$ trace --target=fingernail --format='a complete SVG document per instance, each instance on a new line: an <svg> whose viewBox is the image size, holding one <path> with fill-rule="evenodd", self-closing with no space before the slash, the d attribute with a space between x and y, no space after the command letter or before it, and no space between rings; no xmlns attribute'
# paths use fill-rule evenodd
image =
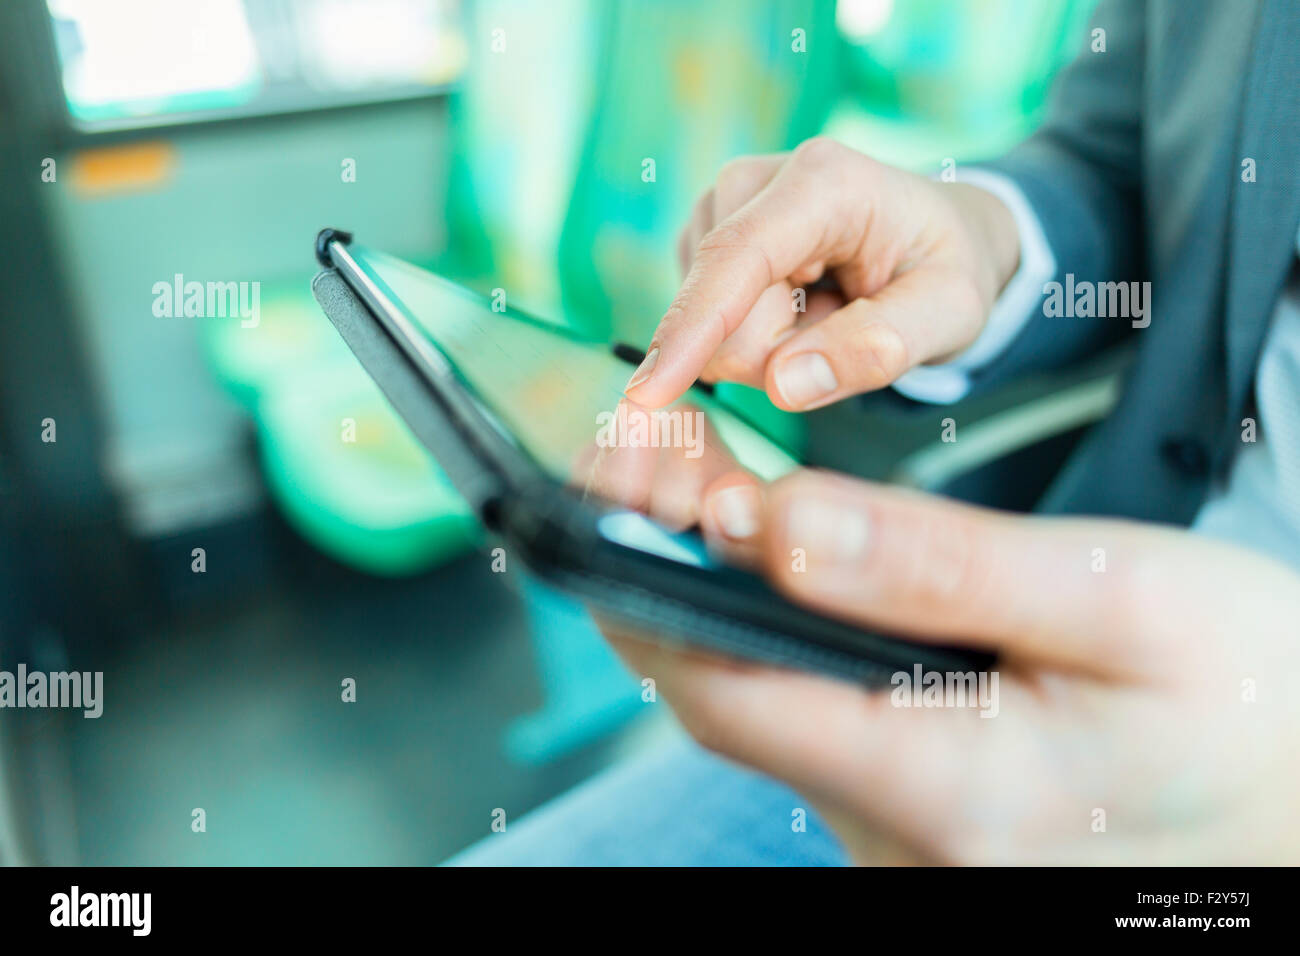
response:
<svg viewBox="0 0 1300 956"><path fill-rule="evenodd" d="M802 407L826 397L838 388L838 381L829 363L822 354L816 352L800 353L783 361L776 371L776 385L787 404L793 407Z"/></svg>
<svg viewBox="0 0 1300 956"><path fill-rule="evenodd" d="M787 516L787 533L789 546L802 549L812 563L832 566L860 561L867 553L870 538L868 517L860 511L815 498L801 497L793 501Z"/></svg>
<svg viewBox="0 0 1300 956"><path fill-rule="evenodd" d="M653 346L646 354L643 360L626 385L626 389L630 389L640 384L649 378L659 358L660 350L658 346Z"/></svg>
<svg viewBox="0 0 1300 956"><path fill-rule="evenodd" d="M759 530L759 513L761 505L761 499L757 490L749 485L738 485L725 488L711 495L709 499L709 507L722 532L729 538L738 540L749 539Z"/></svg>

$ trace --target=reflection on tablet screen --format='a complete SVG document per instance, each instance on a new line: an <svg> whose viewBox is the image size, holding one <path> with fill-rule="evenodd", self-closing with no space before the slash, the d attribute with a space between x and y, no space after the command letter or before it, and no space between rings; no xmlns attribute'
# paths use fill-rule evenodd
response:
<svg viewBox="0 0 1300 956"><path fill-rule="evenodd" d="M617 511L602 516L598 523L598 531L607 539L618 544L681 563L701 568L713 567L714 563L700 538L693 534L672 534L637 512Z"/></svg>
<svg viewBox="0 0 1300 956"><path fill-rule="evenodd" d="M621 398L632 367L612 354L607 344L586 341L557 330L557 326L508 310L495 312L487 301L431 273L379 252L355 246L349 250L360 267L383 286L439 351L449 359L468 386L532 457L555 477L565 482L573 478L575 465L591 449ZM722 442L743 465L768 481L798 465L786 452L708 396L694 391L684 400L704 412Z"/></svg>

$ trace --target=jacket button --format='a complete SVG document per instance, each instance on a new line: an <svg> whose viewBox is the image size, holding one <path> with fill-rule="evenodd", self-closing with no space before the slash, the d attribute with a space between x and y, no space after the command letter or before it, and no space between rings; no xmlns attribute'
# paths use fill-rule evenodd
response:
<svg viewBox="0 0 1300 956"><path fill-rule="evenodd" d="M1196 439L1183 437L1169 437L1162 441L1159 448L1160 455L1168 465L1186 477L1200 478L1209 474L1211 464L1209 453L1204 444Z"/></svg>

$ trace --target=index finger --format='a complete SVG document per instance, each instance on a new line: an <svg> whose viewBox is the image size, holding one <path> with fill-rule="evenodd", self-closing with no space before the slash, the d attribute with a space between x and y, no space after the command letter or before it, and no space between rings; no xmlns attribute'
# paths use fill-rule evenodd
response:
<svg viewBox="0 0 1300 956"><path fill-rule="evenodd" d="M658 408L678 398L693 383L728 336L738 328L766 288L787 277L807 262L830 259L838 232L830 226L835 211L831 199L839 193L836 185L813 173L822 166L817 148L805 143L764 189L705 237L678 294L660 322L643 363L630 379L625 394L643 406Z"/></svg>

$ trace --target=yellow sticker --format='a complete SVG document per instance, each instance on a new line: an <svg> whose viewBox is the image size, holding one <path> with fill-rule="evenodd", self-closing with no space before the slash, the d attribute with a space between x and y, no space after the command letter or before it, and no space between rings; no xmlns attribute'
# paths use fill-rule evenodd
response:
<svg viewBox="0 0 1300 956"><path fill-rule="evenodd" d="M176 151L172 144L164 141L155 141L91 148L74 154L71 161L71 182L74 189L85 195L101 195L159 188L169 180L176 163Z"/></svg>

